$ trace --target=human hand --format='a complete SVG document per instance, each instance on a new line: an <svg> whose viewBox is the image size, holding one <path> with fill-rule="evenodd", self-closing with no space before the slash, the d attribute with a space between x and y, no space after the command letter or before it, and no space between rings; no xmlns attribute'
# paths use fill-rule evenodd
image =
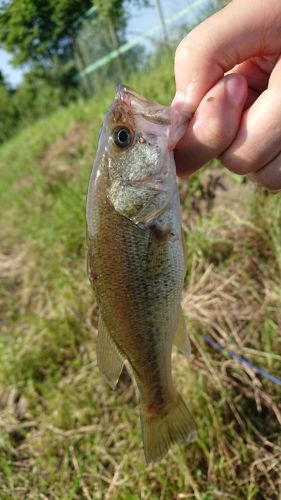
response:
<svg viewBox="0 0 281 500"><path fill-rule="evenodd" d="M233 0L230 4L200 24L183 39L177 49L175 59L175 75L177 92L172 105L178 109L184 109L195 113L184 136L177 145L175 152L178 175L189 175L211 159L218 157L228 169L238 174L252 174L256 181L273 191L281 190L281 0Z"/></svg>

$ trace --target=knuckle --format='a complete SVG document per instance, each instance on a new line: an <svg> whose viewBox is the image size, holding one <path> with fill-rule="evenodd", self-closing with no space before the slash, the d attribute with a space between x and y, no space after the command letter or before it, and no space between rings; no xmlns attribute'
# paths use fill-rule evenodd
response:
<svg viewBox="0 0 281 500"><path fill-rule="evenodd" d="M177 47L175 53L175 58L177 59L181 58L186 49L186 38L185 38L181 40L181 41Z"/></svg>
<svg viewBox="0 0 281 500"><path fill-rule="evenodd" d="M228 151L225 151L220 157L220 159L224 166L230 170L232 172L239 175L245 175L251 172L252 172L253 169L251 165L243 159L240 158L234 154L228 153Z"/></svg>
<svg viewBox="0 0 281 500"><path fill-rule="evenodd" d="M196 28L194 30L183 38L177 47L175 53L175 59L178 60L183 59L187 59L191 58L193 60L201 57L204 52L205 46L201 47L200 38L198 39L196 35L194 35Z"/></svg>
<svg viewBox="0 0 281 500"><path fill-rule="evenodd" d="M272 193L275 194L279 192L280 194L281 182L281 168L280 171L280 179L276 179L276 177L271 175L268 171L268 167L264 167L259 171L253 174L253 177L256 182L261 185Z"/></svg>
<svg viewBox="0 0 281 500"><path fill-rule="evenodd" d="M254 174L253 176L253 180L257 182L257 184L261 185L262 186L268 190L272 190L273 188L273 187L269 181L267 181L269 180L263 177L265 176L259 176L261 175Z"/></svg>
<svg viewBox="0 0 281 500"><path fill-rule="evenodd" d="M178 60L179 60L190 57L189 56L189 55L191 48L188 40L188 36L187 36L180 42L176 49L175 55L175 59Z"/></svg>

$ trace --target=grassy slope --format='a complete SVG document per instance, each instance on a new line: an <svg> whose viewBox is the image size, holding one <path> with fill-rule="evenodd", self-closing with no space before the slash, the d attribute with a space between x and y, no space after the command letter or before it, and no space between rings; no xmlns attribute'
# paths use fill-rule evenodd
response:
<svg viewBox="0 0 281 500"><path fill-rule="evenodd" d="M101 379L96 366L95 347L97 312L85 271L85 196L98 130L104 113L113 95L113 89L108 89L98 98L63 110L29 128L0 149L1 240L0 273L1 283L0 314L0 497L4 499L80 499L229 498L277 498L281 475L280 388L208 347L202 340L202 333L208 334L270 372L280 375L281 359L280 329L281 325L280 271L281 267L281 197L268 196L231 176L222 175L217 169L201 173L181 188L189 267L183 301L194 351L190 363L175 353L174 368L176 382L197 420L200 433L198 441L189 446L174 447L162 463L146 467L143 459L136 394L128 376L124 374L116 392L112 392ZM136 90L163 103L168 103L173 94L172 68L164 64L159 73L153 70L130 81Z"/></svg>

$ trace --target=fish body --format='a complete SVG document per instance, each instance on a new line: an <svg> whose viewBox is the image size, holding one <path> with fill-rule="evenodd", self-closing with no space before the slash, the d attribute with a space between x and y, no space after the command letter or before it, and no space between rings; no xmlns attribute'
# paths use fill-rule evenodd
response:
<svg viewBox="0 0 281 500"><path fill-rule="evenodd" d="M145 100L127 88L121 87L105 119L100 137L97 154L89 184L87 202L88 268L90 281L96 293L100 313L97 346L98 365L107 380L114 388L122 370L124 360L128 360L140 392L142 428L145 456L148 463L164 456L172 441L192 441L195 436L195 424L173 383L171 371L171 351L175 336L182 350L189 351L188 340L185 333L180 304L185 274L185 259L181 228L180 210L172 148L186 126L186 118L171 109Z"/></svg>

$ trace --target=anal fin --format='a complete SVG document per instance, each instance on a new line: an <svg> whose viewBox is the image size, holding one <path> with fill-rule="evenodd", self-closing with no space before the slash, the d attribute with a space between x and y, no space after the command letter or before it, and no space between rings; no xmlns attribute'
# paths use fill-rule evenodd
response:
<svg viewBox="0 0 281 500"><path fill-rule="evenodd" d="M115 389L122 371L124 363L124 361L116 346L109 333L105 325L101 315L100 314L98 327L97 348L96 346L97 354L97 361L99 369L112 389Z"/></svg>
<svg viewBox="0 0 281 500"><path fill-rule="evenodd" d="M174 343L181 353L188 357L191 355L191 346L189 338L187 332L186 325L183 312L181 308L178 323L174 338Z"/></svg>

